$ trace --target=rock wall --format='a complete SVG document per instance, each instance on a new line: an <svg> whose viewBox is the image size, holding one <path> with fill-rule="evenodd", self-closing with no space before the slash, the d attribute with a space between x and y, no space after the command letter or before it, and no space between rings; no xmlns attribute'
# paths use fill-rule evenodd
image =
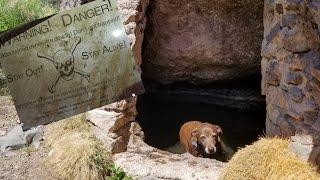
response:
<svg viewBox="0 0 320 180"><path fill-rule="evenodd" d="M174 1L168 0L155 0L150 2L147 15L148 19L143 51L143 78L154 80L165 84L180 81L186 81L197 84L208 83L215 81L234 79L255 73L259 73L260 69L260 51L263 34L263 2L260 0L187 0Z"/></svg>
<svg viewBox="0 0 320 180"><path fill-rule="evenodd" d="M265 0L264 17L264 39L262 47L262 87L262 94L266 94L267 109L266 131L268 135L279 135L285 137L289 137L298 134L309 135L312 140L303 139L307 142L299 142L304 144L308 144L313 147L313 157L308 158L311 161L320 164L320 116L319 112L320 100L320 53L319 49L320 11L320 4L318 0Z"/></svg>

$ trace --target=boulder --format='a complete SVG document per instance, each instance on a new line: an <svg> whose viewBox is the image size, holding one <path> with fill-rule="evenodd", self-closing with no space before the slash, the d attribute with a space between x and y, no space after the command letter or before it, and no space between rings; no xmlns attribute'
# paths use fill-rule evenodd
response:
<svg viewBox="0 0 320 180"><path fill-rule="evenodd" d="M308 161L314 164L320 164L320 155L319 157L320 151L320 146L314 144L313 141L313 137L309 135L296 134L296 135L291 137L291 141L288 148L289 148L289 150L297 155L301 160Z"/></svg>
<svg viewBox="0 0 320 180"><path fill-rule="evenodd" d="M23 131L21 125L17 125L10 130L7 135L0 137L0 152L3 153L7 151L7 150L16 149L22 148L30 145L36 148L39 148L40 144L40 142L42 139L43 130L43 126L39 126L31 129L27 131Z"/></svg>
<svg viewBox="0 0 320 180"><path fill-rule="evenodd" d="M161 1L153 1L149 4L147 27L145 34L144 50L143 55L143 76L148 79L154 80L164 84L171 83L177 81L186 81L197 84L215 82L213 81L236 79L240 77L260 72L260 51L263 35L263 1L259 0L220 0L216 1L206 0L187 0L177 1L163 0Z"/></svg>

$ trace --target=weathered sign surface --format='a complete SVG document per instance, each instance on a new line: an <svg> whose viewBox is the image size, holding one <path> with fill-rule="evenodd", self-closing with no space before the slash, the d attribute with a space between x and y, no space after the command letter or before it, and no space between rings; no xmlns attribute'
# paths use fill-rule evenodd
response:
<svg viewBox="0 0 320 180"><path fill-rule="evenodd" d="M141 82L140 75L137 70L125 32L121 15L119 14L114 0L98 0L93 2L68 11L64 11L55 15L39 24L18 35L1 45L0 52L0 62L6 74L10 90L13 97L20 120L23 124L24 129L62 119L105 105L130 96L134 93L139 95L144 90Z"/></svg>

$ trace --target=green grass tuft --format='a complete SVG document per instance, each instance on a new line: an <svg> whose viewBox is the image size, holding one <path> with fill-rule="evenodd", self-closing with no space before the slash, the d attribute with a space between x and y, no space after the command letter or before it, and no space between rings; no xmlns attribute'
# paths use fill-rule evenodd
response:
<svg viewBox="0 0 320 180"><path fill-rule="evenodd" d="M14 1L8 0L0 0L0 32L10 29L11 29L21 24L29 22L33 20L41 18L52 14L58 11L58 9L46 3L45 3L41 0L12 0Z"/></svg>
<svg viewBox="0 0 320 180"><path fill-rule="evenodd" d="M110 175L105 178L107 180L133 180L133 178L129 176L126 176L125 172L121 168L116 166L115 164L111 164L108 168Z"/></svg>

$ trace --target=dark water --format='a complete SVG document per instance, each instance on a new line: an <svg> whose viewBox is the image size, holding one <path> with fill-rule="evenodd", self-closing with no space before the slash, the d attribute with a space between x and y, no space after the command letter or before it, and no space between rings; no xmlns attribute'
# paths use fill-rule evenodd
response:
<svg viewBox="0 0 320 180"><path fill-rule="evenodd" d="M179 150L174 150L179 139L179 131L182 124L191 120L197 120L218 125L223 129L223 137L228 147L235 150L240 147L250 144L256 140L259 136L263 134L265 127L265 113L264 108L242 109L225 107L220 105L210 104L197 101L198 97L190 101L191 96L186 102L182 96L178 99L176 95L170 95L155 93L148 93L138 97L138 120L145 133L145 141L150 145L164 150L173 149L174 153L179 153Z"/></svg>

